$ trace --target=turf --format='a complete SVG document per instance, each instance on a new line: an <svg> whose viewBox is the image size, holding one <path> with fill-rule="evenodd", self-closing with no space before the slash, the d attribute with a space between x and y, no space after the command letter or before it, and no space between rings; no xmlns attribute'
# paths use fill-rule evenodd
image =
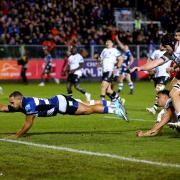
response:
<svg viewBox="0 0 180 180"><path fill-rule="evenodd" d="M165 127L158 136L154 137L139 138L135 136L135 132L140 129L146 130L152 127L155 117L149 114L145 110L146 107L151 106L153 102L154 90L153 86L151 82L135 82L135 95L129 95L129 90L126 84L121 96L126 99L126 107L131 121L128 123L111 115L100 115L78 116L59 115L55 117L43 118L39 118L35 119L34 125L25 137L19 139L22 141L35 142L33 143L61 146L88 151L113 154L126 157L172 164L180 164L180 158L179 154L180 146L179 142L180 134L175 131ZM0 178L9 179L100 179L180 179L180 173L179 168L164 167L155 165L151 165L114 159L105 157L100 157L42 148L5 142L0 141ZM0 97L0 103L8 104L8 94L17 89L27 96L48 97L62 93L66 94L66 86L64 83L57 85L49 83L44 87L40 87L35 84L26 85L16 84L2 84L5 93ZM14 133L22 127L24 120L24 115L19 113L0 113L0 119L1 123L0 130L0 138L4 138L10 134ZM88 90L92 95L92 99L99 99L100 83L93 83L82 83L82 87ZM74 97L84 99L85 97L74 90Z"/></svg>

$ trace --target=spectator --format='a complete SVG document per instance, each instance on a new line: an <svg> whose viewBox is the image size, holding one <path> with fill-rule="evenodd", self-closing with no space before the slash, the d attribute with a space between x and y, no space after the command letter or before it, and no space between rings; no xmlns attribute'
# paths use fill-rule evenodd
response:
<svg viewBox="0 0 180 180"><path fill-rule="evenodd" d="M21 65L22 66L21 70L21 74L22 80L24 84L28 84L28 80L27 79L26 74L28 63L28 59L25 47L23 45L21 48L21 57L22 58L18 59L18 65Z"/></svg>
<svg viewBox="0 0 180 180"><path fill-rule="evenodd" d="M113 9L116 7L123 8L135 7L135 3L129 0L128 1L120 0L98 0L98 4L96 0L88 1L76 0L76 5L74 10L73 5L71 0L67 0L66 3L58 0L53 1L43 0L45 1L19 0L15 1L11 0L6 1L2 0L0 3L0 43L10 44L42 44L43 41L48 39L48 35L53 35L52 38L57 45L74 45L78 43L86 45L94 44L104 44L106 40L110 38L110 31L111 27L114 23ZM161 21L162 25L163 31L167 30L173 32L180 24L179 16L180 2L177 0L165 0L152 1L142 0L137 2L137 7L139 11L146 14L152 20ZM151 39L155 40L158 29L154 26L150 33L149 33L142 29L142 25L140 20L136 20L136 29L143 30L143 34L148 38L141 40L137 40L142 34L131 34L132 39L128 42L133 43L147 43ZM122 31L123 36L127 39L127 33ZM153 36L150 39L149 36Z"/></svg>

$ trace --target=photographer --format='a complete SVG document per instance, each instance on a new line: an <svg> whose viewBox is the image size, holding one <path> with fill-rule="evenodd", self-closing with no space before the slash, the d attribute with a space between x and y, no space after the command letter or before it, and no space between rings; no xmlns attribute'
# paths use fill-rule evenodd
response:
<svg viewBox="0 0 180 180"><path fill-rule="evenodd" d="M23 83L26 84L28 83L27 79L26 74L28 63L28 58L26 54L26 51L24 46L22 46L21 49L21 58L19 59L18 60L17 64L22 66L21 71L21 75Z"/></svg>

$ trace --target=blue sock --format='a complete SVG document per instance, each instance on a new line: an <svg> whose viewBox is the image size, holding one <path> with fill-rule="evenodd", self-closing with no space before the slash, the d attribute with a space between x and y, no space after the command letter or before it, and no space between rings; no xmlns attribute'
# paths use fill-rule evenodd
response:
<svg viewBox="0 0 180 180"><path fill-rule="evenodd" d="M102 100L102 102L103 106L107 106L107 101L106 100Z"/></svg>
<svg viewBox="0 0 180 180"><path fill-rule="evenodd" d="M104 109L104 113L108 113L108 106L105 106Z"/></svg>

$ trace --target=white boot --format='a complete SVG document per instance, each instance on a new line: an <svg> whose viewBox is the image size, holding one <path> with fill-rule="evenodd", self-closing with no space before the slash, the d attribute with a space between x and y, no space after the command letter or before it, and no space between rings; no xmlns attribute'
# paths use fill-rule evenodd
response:
<svg viewBox="0 0 180 180"><path fill-rule="evenodd" d="M46 85L44 84L46 83L42 82L41 83L40 82L38 86L42 86L41 87Z"/></svg>
<svg viewBox="0 0 180 180"><path fill-rule="evenodd" d="M58 78L54 78L54 80L56 84L60 84L60 80Z"/></svg>

